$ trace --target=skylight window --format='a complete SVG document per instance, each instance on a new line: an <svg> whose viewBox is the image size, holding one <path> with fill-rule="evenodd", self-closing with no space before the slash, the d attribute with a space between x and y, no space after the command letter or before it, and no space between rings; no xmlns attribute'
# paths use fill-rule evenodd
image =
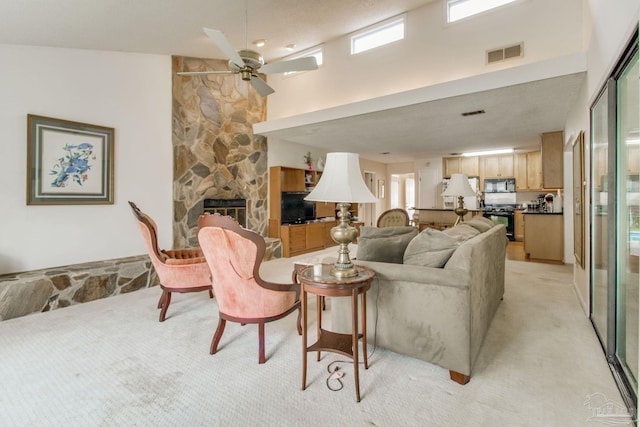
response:
<svg viewBox="0 0 640 427"><path fill-rule="evenodd" d="M351 54L357 54L375 48L400 40L404 39L405 31L405 27L406 15L399 16L375 25L357 33L351 36Z"/></svg>
<svg viewBox="0 0 640 427"><path fill-rule="evenodd" d="M317 48L311 49L302 53L288 57L287 60L291 60L300 58L305 57L315 57L319 68L323 63L323 50L322 46ZM285 72L284 75L287 76L292 75L298 73L298 71L291 71L289 72Z"/></svg>
<svg viewBox="0 0 640 427"><path fill-rule="evenodd" d="M447 2L448 22L450 23L467 18L474 15L514 2L515 0L448 0Z"/></svg>

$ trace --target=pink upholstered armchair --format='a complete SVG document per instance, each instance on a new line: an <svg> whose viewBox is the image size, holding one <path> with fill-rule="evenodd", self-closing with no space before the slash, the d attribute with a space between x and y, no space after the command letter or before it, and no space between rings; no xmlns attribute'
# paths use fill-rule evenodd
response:
<svg viewBox="0 0 640 427"><path fill-rule="evenodd" d="M164 321L171 301L172 292L182 293L208 290L210 297L213 298L211 279L211 273L201 250L197 248L170 250L160 250L158 246L157 227L153 219L141 211L133 202L129 201L132 210L146 244L150 259L158 276L163 292L158 303L158 307L161 311L159 317L160 322Z"/></svg>
<svg viewBox="0 0 640 427"><path fill-rule="evenodd" d="M205 214L200 217L199 222L198 241L211 270L214 290L219 309L219 322L211 343L210 353L215 354L226 324L227 320L242 324L257 323L259 338L259 364L265 363L264 323L282 318L298 309L297 327L299 336L302 333L300 319L299 285L294 283L290 284L277 284L264 281L258 273L265 251L265 242L263 237L254 232L244 229L230 217L217 214Z"/></svg>

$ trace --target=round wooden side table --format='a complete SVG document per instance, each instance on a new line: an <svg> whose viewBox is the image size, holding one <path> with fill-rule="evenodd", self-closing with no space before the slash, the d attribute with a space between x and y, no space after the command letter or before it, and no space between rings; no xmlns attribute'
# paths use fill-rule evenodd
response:
<svg viewBox="0 0 640 427"><path fill-rule="evenodd" d="M356 394L356 400L360 402L358 340L362 336L364 367L368 369L366 326L366 293L375 274L372 270L362 266L357 266L358 275L350 278L337 278L329 274L333 264L322 264L322 274L315 277L313 265L304 268L297 273L301 286L301 306L303 321L302 329L303 357L302 391L306 389L307 359L307 353L311 351L317 351L319 360L321 351L330 351L352 358L354 366L354 378ZM348 297L351 297L352 330L350 335L329 331L322 328L322 322L321 297ZM317 311L317 341L308 346L307 292L316 295ZM361 295L361 308L362 334L358 334L358 295Z"/></svg>

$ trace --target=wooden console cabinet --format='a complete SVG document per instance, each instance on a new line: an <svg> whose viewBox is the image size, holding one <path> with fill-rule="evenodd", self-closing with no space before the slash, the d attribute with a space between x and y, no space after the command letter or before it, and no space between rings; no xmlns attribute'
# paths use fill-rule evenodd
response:
<svg viewBox="0 0 640 427"><path fill-rule="evenodd" d="M311 192L322 176L322 172L305 169L280 166L272 166L269 171L269 210L268 233L269 237L281 239L284 258L315 251L336 245L330 235L330 229L339 224L337 220L322 221L299 224L283 225L281 212L282 192L288 191L303 192ZM316 218L335 218L336 212L335 203L327 202L316 202ZM352 204L350 211L353 216L358 216L358 204ZM359 228L360 223L353 223L354 227Z"/></svg>

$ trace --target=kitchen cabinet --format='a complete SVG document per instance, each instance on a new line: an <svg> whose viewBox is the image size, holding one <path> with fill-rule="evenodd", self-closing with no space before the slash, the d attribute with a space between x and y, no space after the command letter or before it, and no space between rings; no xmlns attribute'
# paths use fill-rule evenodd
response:
<svg viewBox="0 0 640 427"><path fill-rule="evenodd" d="M479 158L476 156L470 156L466 157L461 157L460 162L460 167L461 173L465 174L468 176L479 176Z"/></svg>
<svg viewBox="0 0 640 427"><path fill-rule="evenodd" d="M450 178L452 174L460 173L460 157L449 157L447 158L443 158L443 178Z"/></svg>
<svg viewBox="0 0 640 427"><path fill-rule="evenodd" d="M452 174L458 173L462 173L468 176L479 176L479 158L476 156L461 156L457 157L449 157L443 158L443 177L450 178Z"/></svg>
<svg viewBox="0 0 640 427"><path fill-rule="evenodd" d="M542 171L542 187L546 189L556 189L563 188L563 165L564 161L563 150L564 139L562 130L555 132L542 133L541 151L542 161L541 159Z"/></svg>
<svg viewBox="0 0 640 427"><path fill-rule="evenodd" d="M526 255L530 258L534 259L563 262L564 256L564 236L563 215L550 213L524 213L523 217L524 221L524 247Z"/></svg>
<svg viewBox="0 0 640 427"><path fill-rule="evenodd" d="M516 180L516 191L525 191L540 190L542 187L542 179L541 158L540 151L531 151L533 152L517 153L514 157L514 169Z"/></svg>
<svg viewBox="0 0 640 427"><path fill-rule="evenodd" d="M515 210L514 215L514 235L515 241L523 242L525 239L524 216L523 212L520 210Z"/></svg>
<svg viewBox="0 0 640 427"><path fill-rule="evenodd" d="M542 168L541 164L542 160L540 151L535 151L526 153L527 159L527 190L538 190L542 189Z"/></svg>
<svg viewBox="0 0 640 427"><path fill-rule="evenodd" d="M527 153L518 153L514 155L514 170L516 181L516 191L524 191L528 190L527 167Z"/></svg>
<svg viewBox="0 0 640 427"><path fill-rule="evenodd" d="M514 177L514 156L511 154L507 155L487 156L483 157L484 171L484 178Z"/></svg>

